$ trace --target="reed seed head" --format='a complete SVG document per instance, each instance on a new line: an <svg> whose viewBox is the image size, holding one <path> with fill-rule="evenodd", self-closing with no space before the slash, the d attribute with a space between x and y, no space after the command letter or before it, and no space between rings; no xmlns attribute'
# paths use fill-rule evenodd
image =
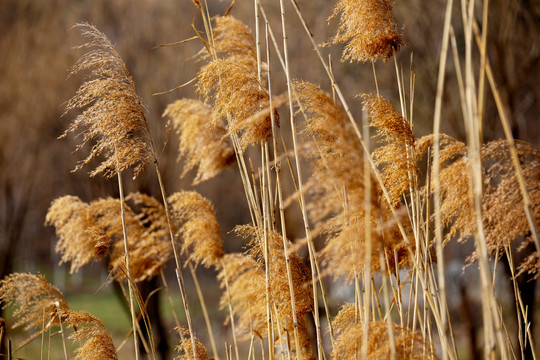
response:
<svg viewBox="0 0 540 360"><path fill-rule="evenodd" d="M76 350L76 355L73 360L117 360L118 356L110 334L107 330L102 322L96 317L87 312L83 311L78 312L70 310L66 310L64 315L65 317L65 323L75 329L74 333L69 337L74 343L79 345Z"/></svg>
<svg viewBox="0 0 540 360"><path fill-rule="evenodd" d="M382 60L385 62L403 45L403 39L397 25L394 21L392 14L393 3L388 0L341 0L336 4L332 18L340 15L340 22L337 34L332 40L332 44L342 43L346 43L342 58L345 61L353 61L360 62Z"/></svg>
<svg viewBox="0 0 540 360"><path fill-rule="evenodd" d="M185 99L181 99L167 106L163 116L171 119L175 131L179 137L179 159L184 157L184 168L182 176L192 169L198 167L197 174L192 184L195 185L214 177L223 169L227 167L233 163L235 159L233 146L226 140L226 130L221 121L217 122L212 125L211 113L211 109L199 100Z"/></svg>
<svg viewBox="0 0 540 360"><path fill-rule="evenodd" d="M224 252L221 239L221 231L211 202L198 193L193 191L182 191L174 194L169 197L168 201L171 206L172 213L178 225L177 236L182 236L183 240L181 250L182 254L188 254L190 260L196 267L200 262L206 267L217 266L224 255Z"/></svg>
<svg viewBox="0 0 540 360"><path fill-rule="evenodd" d="M26 273L14 273L5 277L0 283L0 300L4 308L10 305L14 305L15 309L13 315L18 319L13 326L14 328L23 325L25 330L33 328L46 329L59 324L59 311L69 308L67 303L63 295L58 289L47 282L42 274L35 275Z"/></svg>
<svg viewBox="0 0 540 360"><path fill-rule="evenodd" d="M382 166L382 172L384 185L389 193L392 205L397 206L401 203L403 194L417 186L419 168L416 166L415 147L414 149L415 138L409 123L392 105L388 100L380 96L371 94L363 94L363 103L368 113L371 120L371 125L377 129L377 142L381 145L375 149L372 155L377 166Z"/></svg>
<svg viewBox="0 0 540 360"><path fill-rule="evenodd" d="M215 58L202 68L199 73L198 91L205 102L213 101L212 124L217 124L225 118L227 125L227 134L234 136L238 135L240 151L244 151L249 145L264 143L272 137L272 120L270 115L256 119L259 121L246 121L254 119L250 117L260 110L270 106L269 101L269 95L258 78L257 61L253 37L249 29L238 20L229 16L226 18L216 18L216 30L217 36L214 43L215 49L221 57ZM278 122L279 118L275 112L274 121Z"/></svg>
<svg viewBox="0 0 540 360"><path fill-rule="evenodd" d="M83 266L96 259L99 259L105 256L113 242L103 229L97 224L88 204L84 202L75 196L64 196L54 200L49 209L46 218L45 224L55 226L58 239L56 246L56 252L62 255L60 264L64 263L71 262L70 273L76 272Z"/></svg>
<svg viewBox="0 0 540 360"><path fill-rule="evenodd" d="M354 304L346 304L342 308L334 320L333 325L336 335L336 343L331 355L333 359L352 359L356 356L360 357L363 342L364 324L356 319ZM392 334L394 339L396 359L412 359L416 360L427 359L437 359L432 346L422 339L421 334L415 333L408 329L400 327L396 324L392 323ZM370 321L368 328L368 336L367 359L388 359L392 358L392 346L389 335L388 323L385 321Z"/></svg>
<svg viewBox="0 0 540 360"><path fill-rule="evenodd" d="M71 70L70 76L81 72L90 71L86 81L78 90L73 98L68 101L66 107L66 113L71 110L80 110L81 112L73 121L62 137L70 133L77 133L83 139L77 150L81 148L88 143L93 143L91 151L87 158L80 162L75 171L102 154L105 159L90 173L91 177L101 173L106 177L111 177L130 167L134 166L134 176L138 175L148 163L155 160L150 138L150 133L145 115L146 108L141 99L136 93L134 81L121 58L108 38L93 26L84 23L75 25L89 41L80 47L87 48L94 48L81 57Z"/></svg>

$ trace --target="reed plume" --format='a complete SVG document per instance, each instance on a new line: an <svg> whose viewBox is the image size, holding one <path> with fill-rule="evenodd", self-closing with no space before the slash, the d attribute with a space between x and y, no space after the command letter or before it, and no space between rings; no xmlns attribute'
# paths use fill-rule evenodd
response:
<svg viewBox="0 0 540 360"><path fill-rule="evenodd" d="M142 281L157 276L172 254L172 248L168 238L168 228L163 217L164 210L157 200L141 194L132 194L129 198L144 204L145 211L139 216L129 206L125 206L126 227L128 236L128 245L131 258L131 275L136 282ZM111 198L92 200L90 206L98 224L113 241L114 246L110 256L109 266L111 270L113 279L120 280L125 277L125 255L122 224L120 214L120 200Z"/></svg>
<svg viewBox="0 0 540 360"><path fill-rule="evenodd" d="M221 238L221 231L211 202L198 193L193 191L181 191L169 196L168 201L171 206L173 215L177 222L182 225L178 225L177 236L182 236L183 240L181 251L182 254L189 254L189 260L196 266L200 263L207 267L214 266L218 266L224 254Z"/></svg>
<svg viewBox="0 0 540 360"><path fill-rule="evenodd" d="M268 231L267 236L270 272L271 275L270 282L272 290L272 299L275 303L279 314L285 324L292 323L292 312L290 292L286 269L286 260L283 247L283 240L280 234L274 231ZM295 254L291 253L289 257L290 266L295 298L296 311L299 317L310 312L313 306L313 302L311 289L309 285L311 278L309 270L302 260ZM248 246L247 253L262 266L264 265L264 229L248 225L244 225L235 227L235 233L250 241Z"/></svg>
<svg viewBox="0 0 540 360"><path fill-rule="evenodd" d="M349 282L364 269L365 241L372 241L372 258L371 265L374 271L379 269L379 255L381 247L390 253L388 259L394 259L394 250L398 253L398 261L403 266L407 263L405 246L387 203L378 201L381 193L372 175L371 187L370 206L366 209L365 194L363 152L352 127L342 111L328 94L315 85L305 82L296 82L294 86L299 98L299 102L306 116L306 124L302 132L307 142L306 146L311 149L313 174L310 181L314 181L315 195L314 207L310 208L310 213L315 222L329 238L325 247L321 252L323 264L328 272L336 277L344 275ZM365 239L366 211L370 222L371 234L370 239Z"/></svg>
<svg viewBox="0 0 540 360"><path fill-rule="evenodd" d="M246 121L254 114L260 110L270 106L268 93L258 79L257 60L254 41L252 34L248 27L234 17L215 17L216 25L215 30L217 35L214 41L215 57L199 71L198 92L206 102L213 100L213 110L212 114L213 124L217 124L225 118L227 122L227 131L228 135L239 134L239 150L245 150L248 145L263 143L269 140L272 135L272 125L270 115L257 118L257 121ZM275 121L279 120L275 111Z"/></svg>
<svg viewBox="0 0 540 360"><path fill-rule="evenodd" d="M179 137L180 141L179 146L179 155L178 159L184 158L184 168L182 176L185 176L193 168L198 167L196 177L191 184L196 185L214 177L223 169L232 164L234 160L234 150L232 146L225 137L226 131L222 121L211 123L211 109L199 100L187 99L182 99L168 105L163 115L171 119L175 131Z"/></svg>
<svg viewBox="0 0 540 360"><path fill-rule="evenodd" d="M14 328L23 325L25 330L29 330L32 328L42 328L44 325L44 330L54 326L59 325L59 315L63 309L70 309L62 293L55 287L47 282L42 274L35 275L26 273L14 273L7 276L0 281L0 302L4 304L4 308L10 305L16 306L13 315L17 320L13 326Z"/></svg>
<svg viewBox="0 0 540 360"><path fill-rule="evenodd" d="M502 255L504 247L509 246L523 236L525 245L533 241L523 205L523 199L510 155L510 144L505 140L490 141L482 147L482 159L484 170L483 220L488 249L492 255ZM530 144L522 141L515 141L515 145L526 186L532 205L532 211L536 224L540 223L540 151Z"/></svg>
<svg viewBox="0 0 540 360"><path fill-rule="evenodd" d="M210 358L208 357L206 349L202 343L195 336L195 351L193 348L193 343L191 340L190 336L194 336L189 333L189 330L183 327L178 327L174 329L180 334L181 339L179 345L174 349L179 353L179 357L175 357L175 360L189 360L193 359L193 354L196 354L196 358L199 360L210 360Z"/></svg>
<svg viewBox="0 0 540 360"><path fill-rule="evenodd" d="M107 330L102 322L96 317L87 312L83 311L77 312L78 311L66 310L64 315L66 324L77 330L69 338L79 345L76 350L74 360L117 360L118 356L110 334Z"/></svg>
<svg viewBox="0 0 540 360"><path fill-rule="evenodd" d="M363 104L367 111L371 120L370 124L377 129L377 141L380 145L374 150L372 155L377 166L381 165L384 185L388 191L393 206L396 207L400 204L402 196L408 191L416 187L418 182L418 169L416 162L414 147L415 139L414 135L410 126L406 119L396 110L388 100L380 96L371 94L363 94Z"/></svg>
<svg viewBox="0 0 540 360"><path fill-rule="evenodd" d="M368 334L367 359L391 359L393 350L395 350L395 359L413 359L417 360L426 359L437 359L432 346L422 339L421 335L410 330L392 323L392 331L395 347L392 349L389 333L388 323L385 321L370 321L369 324ZM336 343L331 355L333 359L353 359L361 355L364 328L364 324L356 320L355 309L355 304L350 303L343 306L337 316L333 321L333 325L336 333Z"/></svg>
<svg viewBox="0 0 540 360"><path fill-rule="evenodd" d="M149 162L156 160L152 148L149 130L145 115L146 107L141 98L136 94L134 81L121 58L108 38L93 26L89 24L84 23L75 25L88 40L81 48L94 48L81 57L71 69L70 76L86 71L90 71L86 81L78 90L73 98L68 101L66 107L66 113L71 110L77 110L81 111L61 137L65 137L70 133L77 133L82 137L82 141L77 150L81 149L85 144L95 141L89 155L76 166L76 171L95 158L102 154L105 159L90 173L91 177L101 173L106 177L111 177L130 167L134 166L134 176L138 175Z"/></svg>
<svg viewBox="0 0 540 360"><path fill-rule="evenodd" d="M353 61L360 62L382 60L385 62L403 45L403 39L397 25L394 21L392 14L393 3L388 0L340 0L335 6L332 18L340 15L340 22L336 36L331 41L333 44L346 43L342 58L345 61Z"/></svg>
<svg viewBox="0 0 540 360"><path fill-rule="evenodd" d="M453 238L463 241L473 236L476 230L474 211L472 200L470 178L470 161L467 155L467 149L465 144L445 134L441 134L440 139L440 190L442 203L441 204L441 220L443 225L448 229L445 234L444 239L444 245ZM434 137L433 135L427 135L417 140L416 147L417 158L420 159L432 144ZM430 186L430 192L434 194L436 187L431 176L432 182Z"/></svg>
<svg viewBox="0 0 540 360"><path fill-rule="evenodd" d="M218 276L221 288L226 289L228 284L228 290L233 315L238 318L239 332L248 335L250 331L255 335L261 339L266 336L267 326L267 311L266 296L265 273L264 269L258 261L245 254L234 253L232 254L226 254L223 259L223 265L220 269ZM229 298L225 292L221 298L221 307L224 308L229 305Z"/></svg>
<svg viewBox="0 0 540 360"><path fill-rule="evenodd" d="M45 223L55 227L58 240L56 246L56 252L61 254L61 259L60 264L70 262L70 273L76 272L83 266L95 259L99 259L105 256L112 244L112 240L102 228L97 223L90 209L90 206L75 196L64 196L54 200L51 205L47 213Z"/></svg>
<svg viewBox="0 0 540 360"><path fill-rule="evenodd" d="M228 280L228 288L233 309L233 313L238 319L242 332L250 331L261 339L267 335L267 316L266 281L264 251L264 230L250 225L235 227L235 233L250 240L245 254L228 254L224 256L223 266L218 277L222 288L226 288ZM271 308L275 309L277 320L283 329L275 331L285 331L290 334L294 333L290 289L286 270L285 257L283 251L283 241L280 235L273 231L267 233L270 281L269 285ZM294 254L289 254L292 281L294 286L295 308L298 319L299 336L303 345L302 354L297 354L297 358L309 358L311 352L306 316L313 310L313 296L309 285L310 277L310 271L298 256ZM227 306L229 301L227 294L223 294L221 301L222 307Z"/></svg>

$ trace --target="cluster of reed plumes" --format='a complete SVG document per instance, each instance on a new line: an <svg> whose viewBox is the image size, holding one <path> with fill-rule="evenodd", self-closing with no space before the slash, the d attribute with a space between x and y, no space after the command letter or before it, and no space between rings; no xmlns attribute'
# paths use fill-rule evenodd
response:
<svg viewBox="0 0 540 360"><path fill-rule="evenodd" d="M440 133L439 126L444 76L440 76L434 119L434 133L417 139L412 124L414 78L412 74L408 106L405 85L398 81L401 112L378 92L363 95L363 122L355 119L318 45L312 42L332 85L333 96L309 81L295 80L290 72L285 7L281 0L283 49L277 43L261 3L255 2L256 33L230 14L209 18L205 2L193 1L201 13L204 30L197 31L204 65L196 76L199 99L180 99L168 106L164 113L179 140L179 158L183 163L183 177L197 167L194 185L215 177L226 167L236 165L243 184L252 222L229 229L245 242L244 252L226 253L212 203L198 192L182 190L167 197L143 102L136 93L134 81L108 38L91 25L79 24L91 50L73 67L71 73L90 70L87 80L67 104L67 110L81 110L64 135L79 131L83 144L92 144L90 154L77 169L100 156L105 159L90 175L118 176L119 197L84 201L76 196L65 196L52 201L45 223L55 227L58 240L56 248L63 263L70 263L71 273L96 260L107 261L111 280L119 282L130 305L135 358L142 358L139 341L151 357L156 358L150 322L136 284L159 275L169 296L165 265L173 259L187 324L174 317L179 338L178 359L256 359L261 355L269 359L456 359L459 355L446 290L444 251L446 243L474 240L475 248L466 261L480 272L484 358L534 356L531 311L520 295L519 277L537 278L540 266L538 224L540 217L540 150L511 137L482 144L480 107L484 98L474 94L474 66L468 61L459 77L469 91L463 97L463 115L468 137L466 143ZM71 338L80 342L75 358L117 359L115 348L102 323L91 314L71 311L61 293L40 275L14 274L1 281L0 301L15 305L16 324L34 330L30 340L55 328L74 328ZM328 43L346 43L342 59L360 62L389 61L405 42L392 14L392 3L386 0L338 1L332 17L340 17L337 33ZM218 350L201 291L197 291L208 329L194 329L182 273L187 267L195 278L198 265L215 269L222 291L221 304L232 332L225 354ZM491 264L506 260L511 270L520 336L515 347L500 311ZM121 172L133 166L136 177L150 163L154 164L161 192L156 197L140 193L124 195ZM304 232L301 239L290 239L286 211L300 209ZM271 52L280 57L287 93L273 94L275 64L269 64ZM332 300L335 287L351 288L351 297L338 308ZM485 42L478 47L483 60L479 69L483 87L488 67ZM444 31L440 73L444 75L450 31ZM293 7L310 40L311 32L294 0ZM290 118L290 135L282 132L286 112ZM283 177L290 177L295 186L288 194ZM487 76L495 98L498 91L491 76ZM394 57L398 79L405 78ZM206 331L209 344L203 344L199 335ZM516 263L516 251L526 254ZM258 31L265 25L266 39ZM144 332L136 312L143 318Z"/></svg>

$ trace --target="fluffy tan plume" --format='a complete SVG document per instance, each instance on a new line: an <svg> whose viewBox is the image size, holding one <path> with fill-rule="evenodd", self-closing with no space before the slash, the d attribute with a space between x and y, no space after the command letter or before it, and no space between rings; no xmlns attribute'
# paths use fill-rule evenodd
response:
<svg viewBox="0 0 540 360"><path fill-rule="evenodd" d="M58 239L56 246L56 252L61 254L62 258L60 263L64 263L71 262L70 273L77 272L83 266L95 259L99 259L106 255L112 243L110 238L97 224L88 204L84 202L75 196L64 196L54 200L49 209L46 218L45 224L55 226Z"/></svg>
<svg viewBox="0 0 540 360"><path fill-rule="evenodd" d="M336 4L332 17L340 15L340 22L337 34L332 40L333 44L342 43L346 43L343 53L343 60L360 62L381 60L386 61L397 51L403 43L403 39L397 25L394 21L392 14L393 3L388 0L341 0Z"/></svg>
<svg viewBox="0 0 540 360"><path fill-rule="evenodd" d="M226 131L221 121L213 124L212 127L211 109L199 100L187 99L182 99L168 105L163 115L171 119L175 131L179 137L179 159L184 158L184 168L182 176L195 167L198 167L197 174L192 184L195 185L212 178L222 170L234 162L234 151L232 146L225 137Z"/></svg>
<svg viewBox="0 0 540 360"><path fill-rule="evenodd" d="M77 330L69 337L75 344L79 345L76 350L74 360L117 360L118 356L110 334L107 330L102 322L96 317L85 311L76 312L76 311L69 310L65 312L65 323Z"/></svg>
<svg viewBox="0 0 540 360"><path fill-rule="evenodd" d="M408 191L417 186L418 178L418 168L416 164L415 147L415 137L409 124L403 117L392 105L388 100L380 96L371 94L363 94L363 103L369 115L371 121L370 124L377 129L377 140L380 145L374 151L372 155L377 165L382 167L383 182L390 195L392 205L396 206L400 204L402 196Z"/></svg>
<svg viewBox="0 0 540 360"><path fill-rule="evenodd" d="M272 126L270 115L258 118L257 121L247 121L252 115L269 106L269 95L258 79L256 53L254 49L254 39L248 27L235 18L229 16L225 18L215 18L216 24L215 30L217 34L214 44L219 57L212 60L199 71L198 91L206 102L213 101L213 123L217 124L225 118L227 122L227 134L238 134L241 151L249 145L265 142L270 139ZM276 110L275 115L275 121L279 120Z"/></svg>
<svg viewBox="0 0 540 360"><path fill-rule="evenodd" d="M316 201L312 202L315 206L310 209L311 216L328 238L325 248L321 252L323 264L327 272L335 276L345 276L349 281L364 268L366 241L371 241L372 257L371 265L375 271L380 267L379 254L382 247L388 252L388 258L393 262L395 251L398 255L398 260L401 265L407 265L406 248L387 204L378 202L381 194L376 181L371 174L370 203L370 212L367 216L371 230L369 239L365 239L366 213L363 149L360 145L352 127L342 111L329 95L316 86L307 82L296 82L294 86L299 98L300 105L307 117L303 135L312 154L313 181Z"/></svg>
<svg viewBox="0 0 540 360"><path fill-rule="evenodd" d="M70 133L78 133L83 142L76 149L82 148L86 144L95 142L88 157L77 166L75 171L102 154L105 159L90 174L94 176L100 173L107 177L111 177L133 165L135 177L141 172L147 163L156 160L151 143L149 130L145 115L146 108L141 99L136 93L134 81L121 58L108 38L93 26L83 23L76 26L89 41L80 47L94 48L81 57L71 70L70 75L88 71L90 72L84 84L79 88L74 97L67 102L66 111L77 110L82 111L73 121L62 137Z"/></svg>
<svg viewBox="0 0 540 360"><path fill-rule="evenodd" d="M17 320L13 327L17 327L23 325L25 330L36 328L40 329L44 326L45 329L59 324L58 313L63 309L69 309L68 305L63 295L58 289L47 282L43 275L36 275L25 273L15 273L7 276L0 282L0 302L6 307L11 304L15 306L13 315Z"/></svg>
<svg viewBox="0 0 540 360"><path fill-rule="evenodd" d="M175 349L179 356L174 358L176 360L189 360L193 359L193 345L190 336L192 336L189 331L189 330L183 327L176 327L175 329L181 336L181 340L179 344ZM195 338L195 352L198 360L210 360L207 354L206 348L204 346L199 340L200 339Z"/></svg>
<svg viewBox="0 0 540 360"><path fill-rule="evenodd" d="M353 359L356 357L360 358L361 354L364 324L355 320L355 306L352 302L343 306L338 314L332 323L336 334L336 343L331 355L333 359ZM427 343L422 339L421 334L415 333L408 329L400 327L393 323L392 326L392 333L394 338L396 359L409 359L413 360L432 359L438 359L433 350L433 346ZM369 322L368 336L367 359L391 359L391 344L389 336L388 323L385 321L373 321Z"/></svg>
<svg viewBox="0 0 540 360"><path fill-rule="evenodd" d="M198 193L193 191L181 191L169 196L168 201L171 206L173 216L176 221L178 230L176 236L181 236L183 240L181 250L182 254L188 254L190 260L196 267L200 262L206 267L219 265L220 260L224 255L224 251L222 245L220 228L211 202Z"/></svg>

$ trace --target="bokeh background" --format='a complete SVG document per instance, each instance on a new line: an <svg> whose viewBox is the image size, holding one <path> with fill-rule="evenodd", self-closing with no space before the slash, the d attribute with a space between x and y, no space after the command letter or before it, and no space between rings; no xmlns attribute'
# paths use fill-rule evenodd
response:
<svg viewBox="0 0 540 360"><path fill-rule="evenodd" d="M108 284L106 264L96 263L70 275L66 265L58 265L59 257L54 251L56 239L53 228L44 226L45 215L52 200L62 195L73 194L88 202L98 197L117 196L116 181L89 177L86 168L76 173L71 172L84 153L74 152L76 141L72 138L58 139L74 115L64 113L64 104L83 81L82 77L67 77L69 68L83 52L75 47L84 41L72 25L82 22L92 23L112 40L134 78L138 92L148 106L148 120L156 143L161 151L162 170L168 192L191 188L192 173L181 179L182 164L177 161L178 140L166 131L166 122L161 115L168 103L183 97L198 97L193 85L162 95L153 94L171 89L194 78L203 62L198 54L201 49L200 41L190 41L179 45L154 48L158 45L180 41L194 36L193 28L202 29L198 11L190 0L0 0L0 278L12 272L41 272L65 293L74 309L84 309L102 318L115 337L115 345L119 345L129 329L129 314L113 286ZM491 0L490 5L489 58L516 138L540 146L538 117L540 113L540 0ZM397 56L398 66L403 68L405 83L409 84L411 59L415 78L414 116L415 135L421 136L432 132L432 121L445 1L408 0L395 2L394 17L404 30L406 45ZM233 167L217 177L194 188L213 202L222 229L226 251L238 251L244 245L229 233L235 225L248 223L250 219L237 169ZM290 4L286 1L292 77L309 80L330 91L330 84ZM361 101L355 95L376 91L371 64L340 63L341 46L329 46L322 50L332 59L333 71L358 119L362 116ZM324 44L335 34L337 20L326 21L332 14L333 0L297 0L317 42ZM454 67L449 61L444 99L442 131L461 140L465 139ZM218 300L221 293L212 271L199 271L215 327L223 339L228 339L228 327L221 324L226 313L219 310ZM399 106L394 63L375 65L381 93ZM503 138L503 132L488 90L484 140ZM149 171L133 181L126 175L127 192L140 191L157 196L159 192L154 175ZM449 248L449 272L455 273L455 283L474 281L461 274L465 249ZM253 27L253 1L237 0L231 14ZM279 0L262 0L278 40L281 36ZM290 238L302 237L302 225L298 208L288 212ZM169 349L174 348L176 335L170 331L170 310L161 304L161 316ZM273 85L277 94L287 89L275 55L270 61L275 68ZM460 23L460 5L458 1L454 9L454 26L459 48L463 52L463 36ZM211 15L222 15L229 6L229 1L208 0ZM449 304L459 310L465 297L457 295ZM32 358L32 350L22 349L19 356ZM195 328L204 329L202 318L196 317ZM23 333L7 332L14 338L25 338ZM159 283L144 285L150 289L160 287ZM166 271L173 277L174 270L171 265ZM463 351L468 356L474 356L474 350ZM205 333L201 331L200 338L205 342ZM481 321L473 316L471 322Z"/></svg>

